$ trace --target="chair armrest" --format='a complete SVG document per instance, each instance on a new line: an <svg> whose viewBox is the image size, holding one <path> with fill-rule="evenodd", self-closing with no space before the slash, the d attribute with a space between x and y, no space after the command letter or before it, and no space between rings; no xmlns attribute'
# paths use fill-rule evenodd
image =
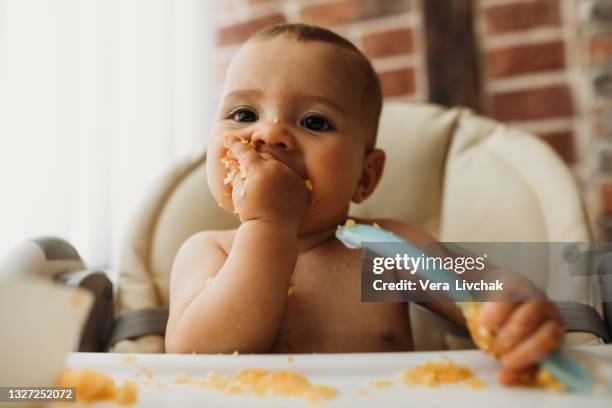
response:
<svg viewBox="0 0 612 408"><path fill-rule="evenodd" d="M88 290L94 295L94 300L92 308L82 332L78 351L87 352L100 352L105 351L105 347L113 322L113 285L111 281L104 272L95 270L80 270L67 272L55 276L54 280L59 283Z"/></svg>

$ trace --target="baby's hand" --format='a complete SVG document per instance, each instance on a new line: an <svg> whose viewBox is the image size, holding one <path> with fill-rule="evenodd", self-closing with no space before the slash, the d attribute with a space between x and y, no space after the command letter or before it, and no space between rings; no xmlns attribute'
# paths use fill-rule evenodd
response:
<svg viewBox="0 0 612 408"><path fill-rule="evenodd" d="M245 177L237 177L233 185L232 194L233 205L239 215L241 222L252 220L260 220L291 228L298 228L307 205L309 194L303 179L287 165L273 158L264 157L248 144L241 142L237 137L228 137L226 143L231 156L238 161L242 172L246 172Z"/></svg>
<svg viewBox="0 0 612 408"><path fill-rule="evenodd" d="M503 366L498 378L500 382L507 385L518 384L534 373L534 368L541 359L560 345L563 337L563 330L559 314L553 303L549 302L526 302L522 303L510 302L490 302L484 304L476 317L476 327L483 327L489 330L493 335L492 354L499 358Z"/></svg>

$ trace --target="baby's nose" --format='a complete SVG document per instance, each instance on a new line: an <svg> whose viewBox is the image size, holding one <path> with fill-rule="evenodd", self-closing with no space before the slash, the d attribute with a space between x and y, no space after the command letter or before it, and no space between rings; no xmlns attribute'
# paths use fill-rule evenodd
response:
<svg viewBox="0 0 612 408"><path fill-rule="evenodd" d="M259 151L264 148L271 149L279 149L285 151L293 151L295 147L295 143L292 135L282 124L275 120L274 122L264 126L252 134L252 140Z"/></svg>

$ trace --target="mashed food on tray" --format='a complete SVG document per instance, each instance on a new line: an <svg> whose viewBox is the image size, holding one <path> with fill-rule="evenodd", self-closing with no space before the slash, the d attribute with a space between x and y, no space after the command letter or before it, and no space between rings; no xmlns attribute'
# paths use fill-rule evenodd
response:
<svg viewBox="0 0 612 408"><path fill-rule="evenodd" d="M220 376L212 372L203 380L193 380L185 374L178 374L174 381L175 384L193 384L231 394L253 394L264 396L269 394L282 396L302 398L312 401L331 399L337 395L337 390L331 387L323 385L312 385L307 378L296 372L287 370L283 370L271 372L261 368L242 369L231 376Z"/></svg>
<svg viewBox="0 0 612 408"><path fill-rule="evenodd" d="M61 373L57 383L58 387L75 387L77 400L88 403L98 401L107 400L111 400L119 404L125 405L134 403L137 399L138 392L136 384L129 380L124 382L122 386L117 386L111 377L92 369L75 370L67 368L64 368Z"/></svg>
<svg viewBox="0 0 612 408"><path fill-rule="evenodd" d="M421 385L429 387L436 387L440 385L464 382L472 388L481 388L486 384L481 380L475 379L472 370L466 367L458 365L450 361L444 363L428 362L418 366L416 368L407 370L401 373L401 380L406 386L417 385ZM479 387L474 386L475 382Z"/></svg>

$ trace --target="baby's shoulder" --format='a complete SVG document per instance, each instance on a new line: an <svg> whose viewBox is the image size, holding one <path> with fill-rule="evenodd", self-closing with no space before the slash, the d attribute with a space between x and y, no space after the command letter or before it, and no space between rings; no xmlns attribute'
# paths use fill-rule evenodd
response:
<svg viewBox="0 0 612 408"><path fill-rule="evenodd" d="M405 222L393 219L359 219L358 222L378 225L381 228L390 231L399 236L413 243L420 243L435 242L436 238L431 235L427 231L415 224Z"/></svg>

